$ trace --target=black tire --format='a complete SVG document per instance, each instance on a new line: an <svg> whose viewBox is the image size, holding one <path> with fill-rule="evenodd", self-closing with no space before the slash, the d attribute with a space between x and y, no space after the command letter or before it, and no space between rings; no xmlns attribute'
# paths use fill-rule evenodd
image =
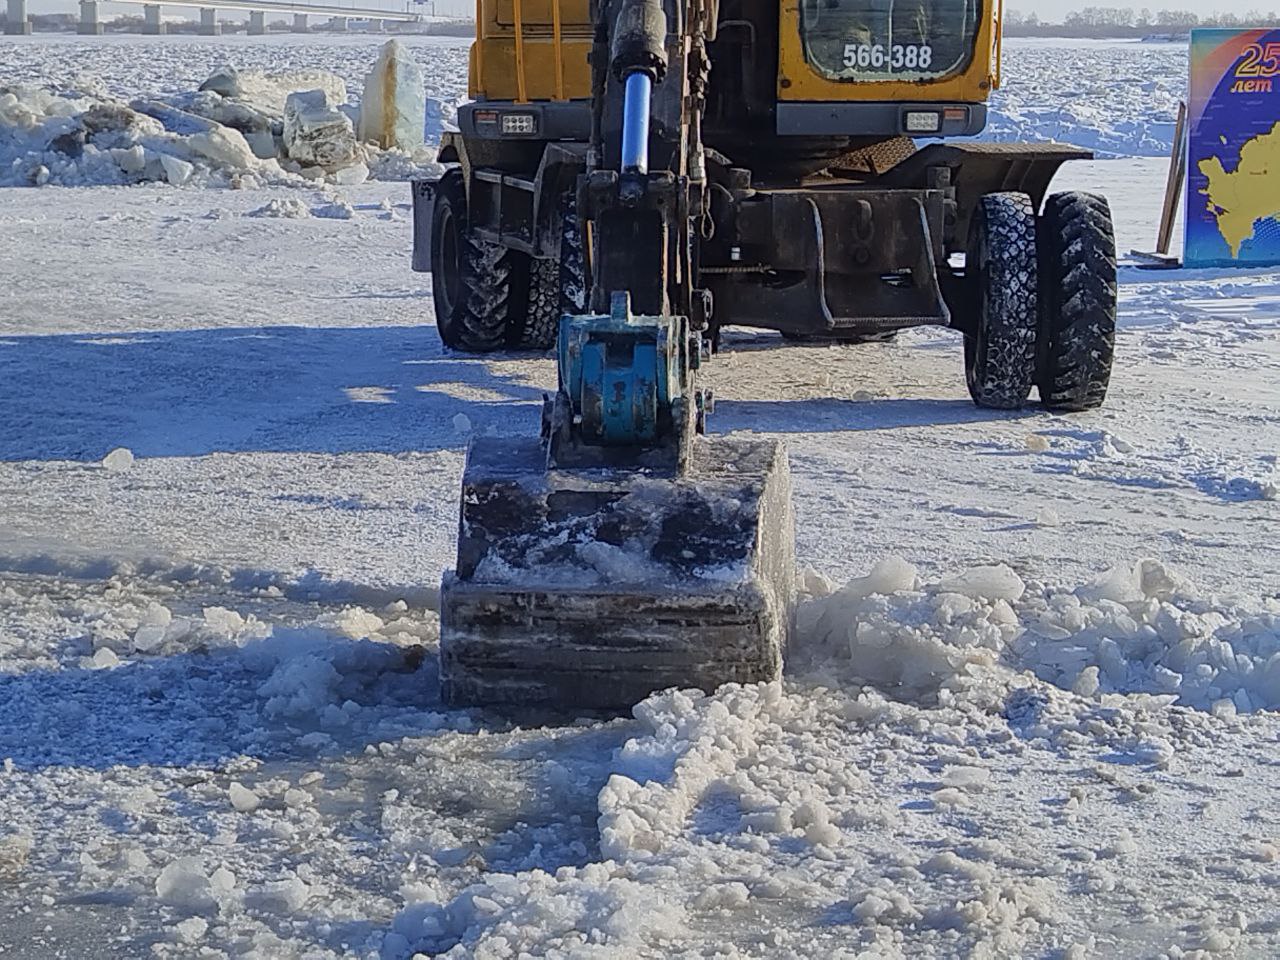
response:
<svg viewBox="0 0 1280 960"><path fill-rule="evenodd" d="M1107 393L1114 354L1117 301L1117 258L1113 224L1108 202L1100 196L1073 192L1050 196L1041 219L1039 235L1041 278L1038 389L1043 405L1056 411L1081 411L1101 407Z"/></svg>
<svg viewBox="0 0 1280 960"><path fill-rule="evenodd" d="M510 326L523 314L523 304L517 302L521 294L522 264L518 253L474 236L468 228L465 189L460 171L450 169L439 182L434 203L431 250L434 300L437 326L442 342L450 349L472 353L486 353L500 350L508 345Z"/></svg>
<svg viewBox="0 0 1280 960"><path fill-rule="evenodd" d="M561 238L559 259L534 259L530 261L528 304L525 320L513 345L521 349L545 351L555 346L561 317L566 314L581 314L585 310L586 289L584 256L574 194L569 191L561 202Z"/></svg>
<svg viewBox="0 0 1280 960"><path fill-rule="evenodd" d="M980 407L1011 410L1023 406L1035 381L1038 320L1038 272L1036 211L1029 196L1021 193L995 193L984 196L974 210L965 268L976 316L965 337L966 380L973 402Z"/></svg>

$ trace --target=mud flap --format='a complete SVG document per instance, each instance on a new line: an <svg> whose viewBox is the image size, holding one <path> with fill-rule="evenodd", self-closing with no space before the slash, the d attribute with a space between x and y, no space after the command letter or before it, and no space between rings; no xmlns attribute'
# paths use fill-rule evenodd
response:
<svg viewBox="0 0 1280 960"><path fill-rule="evenodd" d="M411 184L413 211L413 243L412 270L416 272L431 273L431 247L432 225L437 181L413 180Z"/></svg>
<svg viewBox="0 0 1280 960"><path fill-rule="evenodd" d="M457 570L446 576L442 591L441 675L445 700L454 705L546 704L578 708L627 709L655 690L688 686L710 691L725 683L767 681L779 676L794 603L794 524L786 455L775 441L698 440L686 475L629 470L548 471L540 442L504 438L477 440L470 449L464 480Z"/></svg>

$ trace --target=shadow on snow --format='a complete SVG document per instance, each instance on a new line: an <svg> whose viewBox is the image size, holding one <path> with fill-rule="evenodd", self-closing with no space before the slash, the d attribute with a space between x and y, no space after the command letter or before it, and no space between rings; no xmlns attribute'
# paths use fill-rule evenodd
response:
<svg viewBox="0 0 1280 960"><path fill-rule="evenodd" d="M454 425L454 417L464 413L475 431L536 432L543 391L500 361L446 355L430 327L314 328L283 326L87 335L8 337L0 348L5 415L0 424L0 460L99 460L114 447L127 447L140 457L197 456L215 452L408 452L464 447L468 430Z"/></svg>
<svg viewBox="0 0 1280 960"><path fill-rule="evenodd" d="M246 755L265 760L299 759L335 751L349 753L396 736L424 735L449 726L439 700L435 657L423 658L387 644L348 640L321 631L295 630L248 644L138 659L110 669L65 668L0 675L0 753L20 768L143 766L215 766L232 757Z"/></svg>
<svg viewBox="0 0 1280 960"><path fill-rule="evenodd" d="M198 456L216 452L402 453L462 448L471 432L530 435L538 430L543 390L529 356L470 357L444 353L431 327L314 328L284 326L84 335L8 337L0 345L0 380L5 386L5 416L0 423L0 460L76 460L94 463L115 447L127 447L140 457ZM817 398L797 401L721 401L710 428L717 433L739 430L780 433L838 432L968 423L1017 415L979 410L964 400L909 399L856 401ZM550 363L540 375L552 383Z"/></svg>

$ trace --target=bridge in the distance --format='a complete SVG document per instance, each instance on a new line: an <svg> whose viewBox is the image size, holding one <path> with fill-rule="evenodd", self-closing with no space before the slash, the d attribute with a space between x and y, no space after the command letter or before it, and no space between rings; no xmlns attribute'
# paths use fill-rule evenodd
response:
<svg viewBox="0 0 1280 960"><path fill-rule="evenodd" d="M266 33L266 14L271 13L293 14L292 32L309 33L309 16L314 15L327 17L331 26L341 30L347 28L351 20L368 20L376 29L386 23L419 23L440 21L448 18L370 7L355 7L303 0L181 0L164 0L163 4L150 0L111 0L111 2L141 4L144 9L143 34L162 35L166 28L162 16L162 7L198 8L200 12L199 34L207 36L217 36L221 30L217 11L224 9L243 10L249 13L248 34L261 35ZM7 0L7 15L4 31L8 34L23 34L31 32L26 0ZM78 32L87 35L102 34L104 29L99 14L100 0L80 0L81 15Z"/></svg>

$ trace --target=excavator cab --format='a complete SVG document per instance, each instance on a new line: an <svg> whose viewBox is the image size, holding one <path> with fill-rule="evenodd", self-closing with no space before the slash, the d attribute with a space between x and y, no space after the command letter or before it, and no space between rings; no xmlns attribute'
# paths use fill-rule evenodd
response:
<svg viewBox="0 0 1280 960"><path fill-rule="evenodd" d="M979 0L658 0L478 0L468 103L441 145L442 178L415 183L415 269L432 272L438 335L454 351L556 350L559 389L545 407L540 439L475 442L464 474L458 561L442 590L442 679L452 701L627 706L656 688L769 679L779 672L790 618L793 542L786 456L773 440L733 441L703 436L711 404L696 375L727 324L776 330L789 340L856 341L926 324L956 329L968 390L977 406L1015 410L1033 394L1054 411L1084 410L1102 404L1109 381L1115 325L1115 245L1107 201L1091 194L1048 192L1060 164L1091 155L1069 145L982 143L987 98L999 83L999 6Z"/></svg>

